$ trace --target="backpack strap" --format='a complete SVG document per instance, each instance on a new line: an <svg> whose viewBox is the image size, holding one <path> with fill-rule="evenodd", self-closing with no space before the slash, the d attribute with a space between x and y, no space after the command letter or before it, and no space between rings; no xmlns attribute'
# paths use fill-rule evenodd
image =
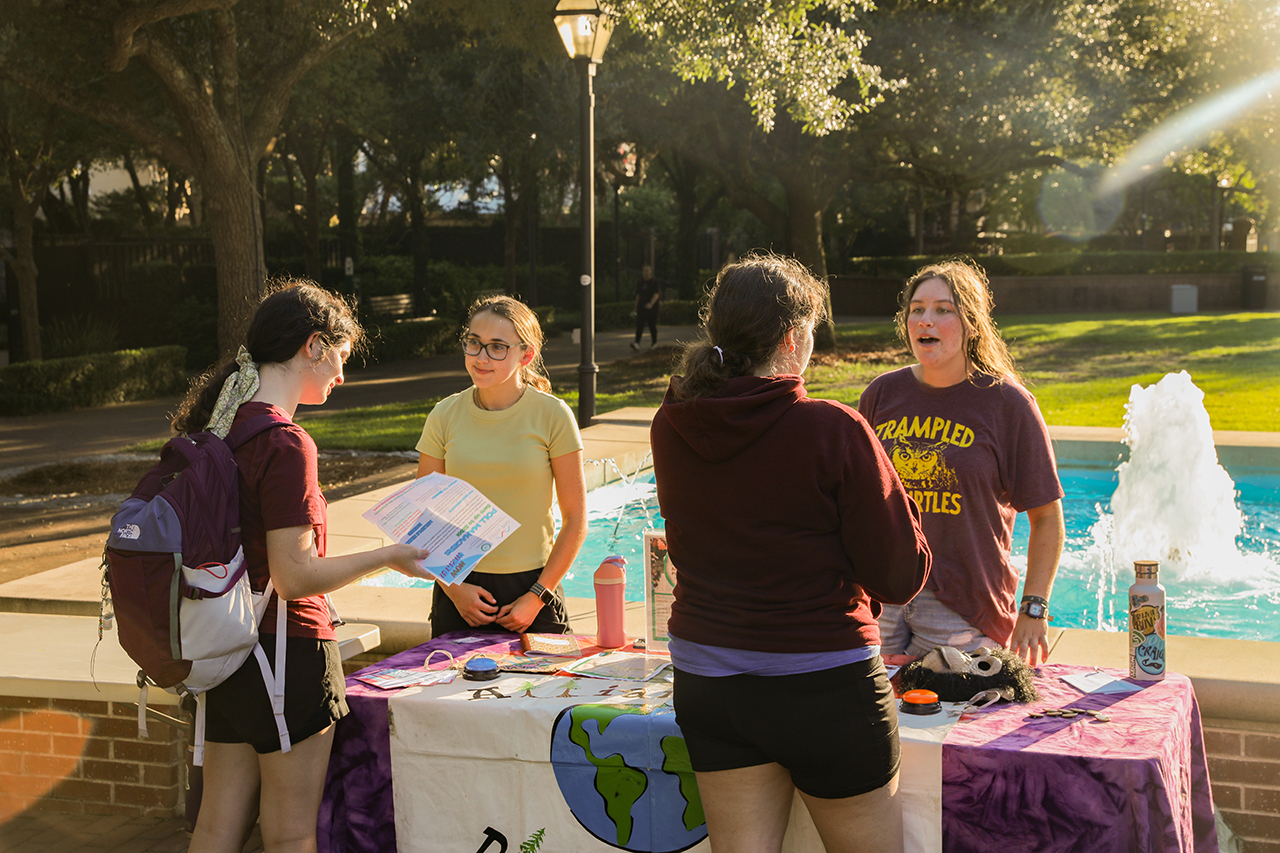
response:
<svg viewBox="0 0 1280 853"><path fill-rule="evenodd" d="M274 673L261 644L255 644L253 652L258 662L264 683L271 701L273 715L276 722L282 753L288 753L291 748L291 742L284 714L284 702L287 632L287 601L276 594L277 607ZM273 595L273 588L269 580L263 596Z"/></svg>

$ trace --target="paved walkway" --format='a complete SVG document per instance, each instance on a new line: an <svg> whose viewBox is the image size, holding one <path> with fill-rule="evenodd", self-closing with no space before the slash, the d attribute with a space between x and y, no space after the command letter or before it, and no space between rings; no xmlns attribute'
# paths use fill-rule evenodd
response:
<svg viewBox="0 0 1280 853"><path fill-rule="evenodd" d="M17 817L0 826L0 851L7 853L80 853L85 850L94 853L183 853L188 850L190 840L182 819L130 818L119 816L90 816L80 817L57 814L29 813ZM261 853L263 848L257 827L245 848L245 853Z"/></svg>
<svg viewBox="0 0 1280 853"><path fill-rule="evenodd" d="M171 398L42 415L0 418L0 475L22 468L80 457L115 452L130 445L169 436L168 422L179 401ZM344 384L323 407L306 407L299 411L300 419L319 416L328 411L444 396L465 389L469 384L461 353L390 363L349 370ZM576 387L582 348L566 333L547 341L543 356L554 381ZM599 366L632 355L633 333L626 331L604 331L596 333L595 360ZM659 327L659 346L692 339L697 330L689 326ZM647 333L642 347L648 347Z"/></svg>

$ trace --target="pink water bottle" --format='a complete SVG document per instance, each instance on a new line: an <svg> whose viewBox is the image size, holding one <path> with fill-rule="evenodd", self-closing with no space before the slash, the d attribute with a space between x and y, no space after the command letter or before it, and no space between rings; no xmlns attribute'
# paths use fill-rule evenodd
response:
<svg viewBox="0 0 1280 853"><path fill-rule="evenodd" d="M616 555L605 559L594 573L594 583L597 613L597 645L603 648L618 648L626 644L624 618L625 560L622 556Z"/></svg>

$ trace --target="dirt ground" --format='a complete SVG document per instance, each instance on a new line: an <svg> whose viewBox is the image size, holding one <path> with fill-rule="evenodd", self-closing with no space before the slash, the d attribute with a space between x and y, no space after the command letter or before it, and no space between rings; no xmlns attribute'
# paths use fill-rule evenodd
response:
<svg viewBox="0 0 1280 853"><path fill-rule="evenodd" d="M111 515L157 458L152 454L133 457L117 457L36 467L0 481L0 584L101 554ZM411 478L417 463L397 454L321 454L319 462L320 483L328 500L333 501Z"/></svg>

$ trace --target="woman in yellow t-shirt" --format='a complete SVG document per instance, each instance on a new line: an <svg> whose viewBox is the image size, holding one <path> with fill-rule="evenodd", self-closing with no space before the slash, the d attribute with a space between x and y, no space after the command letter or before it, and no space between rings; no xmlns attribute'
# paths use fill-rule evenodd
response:
<svg viewBox="0 0 1280 853"><path fill-rule="evenodd" d="M568 634L568 615L560 585L585 539L586 527L582 439L570 408L553 394L541 357L543 335L535 314L524 304L505 295L483 299L472 307L462 341L465 364L474 386L441 401L428 416L417 448L420 453L418 477L437 471L469 482L521 526L483 559L482 568L455 585L435 584L431 617L433 635L471 628ZM552 488L561 512L561 530L556 534L552 510Z"/></svg>

